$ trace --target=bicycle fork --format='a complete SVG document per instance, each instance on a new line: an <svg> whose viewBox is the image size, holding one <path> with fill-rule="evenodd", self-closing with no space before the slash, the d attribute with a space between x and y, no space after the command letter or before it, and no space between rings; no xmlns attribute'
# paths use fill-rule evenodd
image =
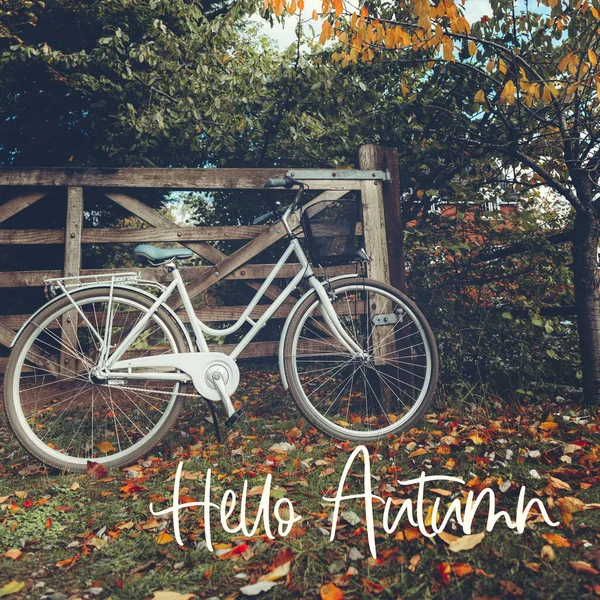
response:
<svg viewBox="0 0 600 600"><path fill-rule="evenodd" d="M364 357L369 356L348 334L343 327L340 321L330 298L323 284L312 274L309 278L309 282L317 294L321 308L321 314L323 319L330 328L337 340L352 354Z"/></svg>

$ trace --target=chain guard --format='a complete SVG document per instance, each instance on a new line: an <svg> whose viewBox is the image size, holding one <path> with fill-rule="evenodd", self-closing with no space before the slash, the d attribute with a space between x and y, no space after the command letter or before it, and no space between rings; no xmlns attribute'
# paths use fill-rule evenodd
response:
<svg viewBox="0 0 600 600"><path fill-rule="evenodd" d="M216 401L221 399L212 379L213 375L217 372L221 374L222 380L229 396L235 392L239 383L239 370L236 362L227 355L217 352L198 352L192 353L167 354L135 358L116 362L110 370L109 379L120 379L125 374L117 372L127 369L138 368L150 369L155 368L173 368L178 369L190 377L195 388L200 395L209 400Z"/></svg>

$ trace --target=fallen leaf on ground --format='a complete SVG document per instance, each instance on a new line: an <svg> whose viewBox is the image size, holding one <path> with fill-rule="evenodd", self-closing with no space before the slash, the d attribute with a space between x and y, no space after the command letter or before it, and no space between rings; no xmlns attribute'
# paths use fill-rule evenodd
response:
<svg viewBox="0 0 600 600"><path fill-rule="evenodd" d="M544 561L550 562L554 560L555 558L555 553L551 545L544 545L541 551L540 556Z"/></svg>
<svg viewBox="0 0 600 600"><path fill-rule="evenodd" d="M449 544L448 549L453 552L458 552L471 549L478 545L483 539L485 535L485 532L482 532L478 534L469 535L461 537L454 541Z"/></svg>
<svg viewBox="0 0 600 600"><path fill-rule="evenodd" d="M443 531L439 533L438 532L438 537L443 540L446 544L449 544L458 540L458 536Z"/></svg>
<svg viewBox="0 0 600 600"><path fill-rule="evenodd" d="M95 479L99 479L107 475L108 471L102 464L92 461L87 461L87 473L90 478Z"/></svg>
<svg viewBox="0 0 600 600"><path fill-rule="evenodd" d="M273 587L277 585L277 583L273 581L260 581L256 583L239 588L241 592L245 595L252 596L257 595L263 592L268 591Z"/></svg>
<svg viewBox="0 0 600 600"><path fill-rule="evenodd" d="M21 556L22 555L22 551L20 549L16 548L17 549L11 549L6 552L5 551L4 557L6 558L10 558L14 560L18 560Z"/></svg>
<svg viewBox="0 0 600 600"><path fill-rule="evenodd" d="M191 593L183 594L172 591L165 590L161 591L155 591L153 596L151 600L189 600L196 597L196 595Z"/></svg>
<svg viewBox="0 0 600 600"><path fill-rule="evenodd" d="M564 537L558 534L552 533L548 534L544 533L546 534L541 534L542 539L543 538L550 544L557 547L570 547L570 542Z"/></svg>
<svg viewBox="0 0 600 600"><path fill-rule="evenodd" d="M453 573L459 577L463 577L470 574L474 572L474 569L469 564L461 563L455 563L450 565L452 573Z"/></svg>
<svg viewBox="0 0 600 600"><path fill-rule="evenodd" d="M344 594L342 590L332 583L324 584L320 589L320 595L322 600L342 600Z"/></svg>
<svg viewBox="0 0 600 600"><path fill-rule="evenodd" d="M14 580L4 585L0 590L0 597L8 596L9 595L18 592L25 586L25 582L19 582Z"/></svg>
<svg viewBox="0 0 600 600"><path fill-rule="evenodd" d="M155 539L156 543L161 544L166 544L171 542L174 538L169 533L165 532L162 532L157 535Z"/></svg>
<svg viewBox="0 0 600 600"><path fill-rule="evenodd" d="M600 571L599 571L593 567L589 563L582 561L569 561L569 564L575 571L594 576L600 575Z"/></svg>

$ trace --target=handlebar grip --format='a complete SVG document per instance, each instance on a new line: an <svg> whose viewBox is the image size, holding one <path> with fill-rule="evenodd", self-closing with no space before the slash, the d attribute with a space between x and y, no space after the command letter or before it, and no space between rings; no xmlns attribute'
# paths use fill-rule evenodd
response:
<svg viewBox="0 0 600 600"><path fill-rule="evenodd" d="M283 177L285 178L270 178L265 182L264 186L265 188L278 187L282 187L289 188L293 187L294 183L295 183L293 179L288 176Z"/></svg>

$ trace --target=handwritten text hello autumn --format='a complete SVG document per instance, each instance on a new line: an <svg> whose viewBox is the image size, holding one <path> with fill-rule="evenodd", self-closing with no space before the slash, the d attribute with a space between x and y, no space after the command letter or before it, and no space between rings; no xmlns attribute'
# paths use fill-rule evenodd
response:
<svg viewBox="0 0 600 600"><path fill-rule="evenodd" d="M349 457L341 477L336 494L333 498L323 497L324 501L334 504L330 539L334 540L340 507L343 501L353 499L364 500L364 515L370 550L373 557L377 557L375 541L374 502L385 504L382 521L385 532L391 535L398 527L404 514L412 526L418 527L424 537L432 537L442 532L453 518L466 535L471 534L473 521L481 503L487 498L488 515L486 529L490 532L499 520L503 519L508 528L523 533L529 512L535 507L548 525L559 526L558 522L552 522L542 502L537 498L532 499L525 505L526 486L521 486L514 521L506 511L497 511L494 492L489 488L483 489L476 498L471 490L464 505L460 498L453 500L442 519L439 497L433 504L430 529L425 525L424 502L426 484L431 482L450 481L465 484L461 478L447 476L426 476L423 471L418 479L397 482L400 486L419 485L416 503L409 499L404 499L395 516L391 514L393 502L390 497L386 500L372 493L372 487L369 455L365 446L358 446ZM211 533L212 509L219 511L221 527L230 534L242 534L247 537L255 536L261 523L268 538L274 539L270 521L271 517L270 502L271 475L267 476L252 528L248 529L246 519L247 480L245 481L240 502L238 524L231 524L230 520L237 506L237 494L231 490L225 490L220 505L211 501L211 470L206 471L204 501L179 503L179 493L183 462L179 462L175 478L172 506L155 512L151 503L150 510L154 516L172 514L174 534L178 544L183 545L179 523L182 508L203 507L204 513L203 518L207 548L213 552ZM292 502L284 497L277 500L272 511L276 523L278 536L287 537L294 524L303 518L294 511ZM344 495L346 480L355 459L361 453L364 465L364 483L361 493Z"/></svg>

